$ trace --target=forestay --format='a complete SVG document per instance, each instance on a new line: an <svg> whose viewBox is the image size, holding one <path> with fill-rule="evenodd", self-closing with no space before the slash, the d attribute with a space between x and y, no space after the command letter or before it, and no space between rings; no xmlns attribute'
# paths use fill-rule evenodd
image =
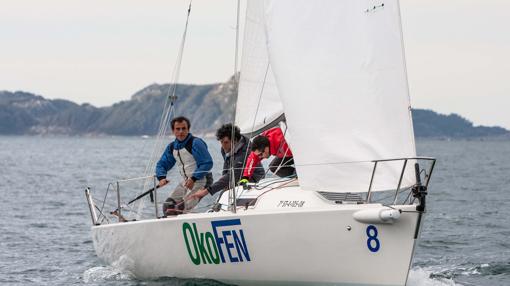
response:
<svg viewBox="0 0 510 286"><path fill-rule="evenodd" d="M267 55L278 89L274 88L273 82L266 82L264 89L268 91L269 98L281 98L289 130L292 135L291 147L294 154L300 184L303 189L342 192L359 192L368 190L374 160L416 156L405 65L398 1L338 0L304 1L290 0L249 1L246 40L243 54L242 85L238 108L238 116L254 105L260 91L260 79L267 65ZM373 190L396 189L403 162L379 164ZM256 123L260 123L262 118L273 116L278 107L278 103L272 107L260 108ZM415 182L414 172L406 172L401 186L411 185ZM237 121L245 128L247 119ZM253 14L260 11L259 18ZM247 96L250 91L253 95Z"/></svg>
<svg viewBox="0 0 510 286"><path fill-rule="evenodd" d="M255 132L259 132L265 128L274 124L277 119L282 117L283 113L283 109L276 85L273 73L269 63L268 54L266 43L267 42L263 20L263 9L264 5L263 1L248 1L247 6L246 20L243 45L242 60L236 115L236 123L244 134Z"/></svg>

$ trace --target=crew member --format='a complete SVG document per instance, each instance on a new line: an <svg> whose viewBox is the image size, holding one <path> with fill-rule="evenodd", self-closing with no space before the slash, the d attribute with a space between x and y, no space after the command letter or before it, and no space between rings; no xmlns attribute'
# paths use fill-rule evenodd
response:
<svg viewBox="0 0 510 286"><path fill-rule="evenodd" d="M224 124L217 130L216 135L217 140L220 142L221 148L221 153L224 159L222 175L217 181L201 190L197 191L193 196L200 199L209 193L212 195L220 191L228 189L230 187L232 155L233 156L234 168L234 182L238 182L241 178L244 166L244 161L251 145L249 139L241 134L239 128L235 125L233 132L232 131L232 124ZM259 162L254 169L253 174L253 180L256 182L263 178L265 175L264 169ZM234 139L232 141L232 133L234 134ZM232 145L233 147L233 153L232 150Z"/></svg>
<svg viewBox="0 0 510 286"><path fill-rule="evenodd" d="M182 116L174 118L171 122L172 131L176 139L167 146L156 166L156 174L160 187L168 183L166 177L169 170L177 163L177 167L182 177L183 181L177 185L173 192L163 205L163 209L164 215L174 215L191 210L200 200L192 198L188 199L188 197L206 186L208 176L212 179L210 172L213 166L213 162L205 142L201 139L192 135L189 131L191 126L188 118Z"/></svg>
<svg viewBox="0 0 510 286"><path fill-rule="evenodd" d="M251 149L252 151L248 157L243 174L243 182L246 182L246 180L253 181L253 176L256 169L255 167L264 159L268 158L272 155L276 157L270 163L269 168L273 173L280 177L287 177L295 175L295 170L293 156L281 130L279 127L274 127L264 132L253 139Z"/></svg>

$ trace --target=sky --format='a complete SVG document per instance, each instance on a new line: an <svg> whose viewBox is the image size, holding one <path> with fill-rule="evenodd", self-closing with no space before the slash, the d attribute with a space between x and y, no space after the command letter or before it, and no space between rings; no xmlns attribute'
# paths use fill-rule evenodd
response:
<svg viewBox="0 0 510 286"><path fill-rule="evenodd" d="M152 83L166 83L171 81L186 18L188 0L44 0L2 0L0 14L0 90L23 90L51 98L63 98L79 103L90 103L96 106L107 106L119 101L128 99L139 90ZM510 129L510 64L510 18L507 14L510 9L510 0L400 0L408 75L412 105L416 108L428 108L444 114L457 113L469 119L476 125L499 125ZM234 72L236 0L193 0L188 33L179 82L199 84L225 82Z"/></svg>

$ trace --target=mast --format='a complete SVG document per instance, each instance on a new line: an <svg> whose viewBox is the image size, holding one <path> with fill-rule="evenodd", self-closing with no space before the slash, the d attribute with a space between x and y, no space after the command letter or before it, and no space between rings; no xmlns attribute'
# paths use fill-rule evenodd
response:
<svg viewBox="0 0 510 286"><path fill-rule="evenodd" d="M236 117L236 111L239 81L238 78L238 58L239 36L239 30L240 8L240 0L237 0L236 23L235 51L234 68L234 95L236 96L236 100L234 100L234 107L231 134L230 164L230 177L229 206L232 212L236 214L236 189L235 191L236 184L235 179L234 160L233 151L234 153L235 130L234 126Z"/></svg>

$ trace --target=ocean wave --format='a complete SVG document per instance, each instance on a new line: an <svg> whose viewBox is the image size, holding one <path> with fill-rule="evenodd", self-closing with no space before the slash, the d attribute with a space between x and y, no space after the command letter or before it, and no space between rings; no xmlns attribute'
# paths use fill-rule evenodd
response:
<svg viewBox="0 0 510 286"><path fill-rule="evenodd" d="M127 281L125 282L136 280L133 274L123 269L110 266L97 266L86 270L83 274L83 281L86 283L92 283L114 281ZM416 267L410 270L407 286L463 286L463 284L456 282L451 278L442 277L432 270L426 268ZM183 279L167 277L161 277L161 278L145 281L155 285L228 285L214 280L204 279Z"/></svg>
<svg viewBox="0 0 510 286"><path fill-rule="evenodd" d="M483 276L502 275L500 274L507 275L510 273L510 262L493 262L489 263L484 263L476 265L455 265L447 268L439 269L435 269L435 271L430 268L433 272L430 277L437 278L448 278L448 279L461 276Z"/></svg>
<svg viewBox="0 0 510 286"><path fill-rule="evenodd" d="M411 269L409 275L407 285L410 286L462 286L462 284L456 283L450 278L434 277L434 273L432 270L426 269L420 267L416 267Z"/></svg>

